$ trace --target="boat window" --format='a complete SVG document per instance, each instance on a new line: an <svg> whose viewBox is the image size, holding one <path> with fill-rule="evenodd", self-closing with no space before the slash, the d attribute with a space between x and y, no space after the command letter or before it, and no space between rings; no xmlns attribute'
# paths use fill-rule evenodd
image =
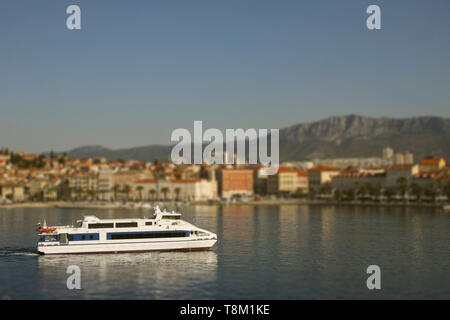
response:
<svg viewBox="0 0 450 320"><path fill-rule="evenodd" d="M181 219L180 218L180 216L163 216L162 219L177 220Z"/></svg>
<svg viewBox="0 0 450 320"><path fill-rule="evenodd" d="M185 237L189 236L189 232L184 231L170 232L171 231L167 232L163 231L165 232L158 232L144 233L146 232L140 233L108 233L107 235L107 239L112 240L134 239L153 238L162 238L181 237Z"/></svg>
<svg viewBox="0 0 450 320"><path fill-rule="evenodd" d="M89 229L93 229L110 228L114 228L114 223L96 223L92 224L89 224L88 227Z"/></svg>
<svg viewBox="0 0 450 320"><path fill-rule="evenodd" d="M147 222L144 224L148 226L149 224L150 226L153 225L153 222Z"/></svg>
<svg viewBox="0 0 450 320"><path fill-rule="evenodd" d="M124 223L116 223L116 228L121 228L136 227L138 226L137 222L126 222Z"/></svg>
<svg viewBox="0 0 450 320"><path fill-rule="evenodd" d="M42 236L41 238L41 242L48 242L59 241L59 236L57 235L45 235L47 236Z"/></svg>
<svg viewBox="0 0 450 320"><path fill-rule="evenodd" d="M90 234L69 234L68 236L68 240L71 241L83 241L88 240L86 241L93 240L99 240L99 234L97 233L94 233Z"/></svg>

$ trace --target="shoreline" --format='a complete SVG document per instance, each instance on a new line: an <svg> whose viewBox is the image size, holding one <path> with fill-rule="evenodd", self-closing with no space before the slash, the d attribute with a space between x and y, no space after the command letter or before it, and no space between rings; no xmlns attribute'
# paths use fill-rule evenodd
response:
<svg viewBox="0 0 450 320"><path fill-rule="evenodd" d="M437 208L450 212L450 205L441 203L409 202L394 201L388 202L362 201L344 201L322 200L300 199L289 199L287 200L272 200L246 201L227 203L215 201L194 201L184 205L182 206L208 205L239 206L260 206L283 205L313 205L346 206L361 206L384 207L405 207ZM77 202L65 201L57 201L53 202L28 202L0 205L0 209L21 208L51 208L74 209L111 209L134 210L152 210L153 206L148 205L144 207L137 202L129 202L122 204L111 202L81 201ZM157 202L165 206L173 206L177 204L173 202Z"/></svg>

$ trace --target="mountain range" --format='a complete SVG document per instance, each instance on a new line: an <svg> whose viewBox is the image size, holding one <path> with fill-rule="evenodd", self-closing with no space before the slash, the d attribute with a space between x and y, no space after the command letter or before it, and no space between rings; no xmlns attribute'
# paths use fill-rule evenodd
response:
<svg viewBox="0 0 450 320"><path fill-rule="evenodd" d="M426 156L441 156L450 160L450 119L433 116L427 116L398 119L384 117L376 118L357 115L349 115L345 116L334 116L318 121L307 123L301 123L280 129L280 161L290 160L295 161L327 158L364 157L381 156L382 149L388 146L393 148L395 152L412 152L416 160ZM168 160L172 149L172 145L153 145L122 149L112 149L97 145L79 147L65 152L72 158L95 157L104 157L109 160L118 159L126 160L133 159L143 161Z"/></svg>

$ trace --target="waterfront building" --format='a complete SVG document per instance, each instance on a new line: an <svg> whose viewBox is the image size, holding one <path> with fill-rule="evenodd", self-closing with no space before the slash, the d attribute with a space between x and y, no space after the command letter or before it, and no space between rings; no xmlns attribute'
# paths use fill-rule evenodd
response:
<svg viewBox="0 0 450 320"><path fill-rule="evenodd" d="M161 201L165 200L169 201L173 200L178 201L204 201L217 198L217 183L215 180L197 179L170 179L165 180L149 179L141 179L143 180L138 180L134 183L135 187L134 196L135 200Z"/></svg>
<svg viewBox="0 0 450 320"><path fill-rule="evenodd" d="M42 198L44 193L45 187L49 182L49 180L44 178L34 178L36 179L32 179L29 184L29 194L33 199L33 197Z"/></svg>
<svg viewBox="0 0 450 320"><path fill-rule="evenodd" d="M177 180L172 180L172 199L179 201L181 200L196 201L203 201L216 199L218 195L217 180L197 179L179 179Z"/></svg>
<svg viewBox="0 0 450 320"><path fill-rule="evenodd" d="M143 179L147 179L152 178L149 173L142 170L131 170L124 169L116 171L113 175L113 197L117 200L118 198L125 199L129 199L134 198L134 191L136 187L135 185L135 181Z"/></svg>
<svg viewBox="0 0 450 320"><path fill-rule="evenodd" d="M308 175L307 171L298 171L297 174L297 188L296 193L298 189L299 190L304 193L308 193L309 188Z"/></svg>
<svg viewBox="0 0 450 320"><path fill-rule="evenodd" d="M59 199L65 194L66 190L66 185L62 180L58 179L53 179L55 180L50 180L46 183L45 184L42 189L42 196L44 200L49 201L55 201Z"/></svg>
<svg viewBox="0 0 450 320"><path fill-rule="evenodd" d="M109 200L113 199L114 193L113 194L114 184L114 175L116 171L117 170L106 169L100 171L98 177L98 188L99 198L102 200Z"/></svg>
<svg viewBox="0 0 450 320"><path fill-rule="evenodd" d="M340 173L340 170L339 170L335 168L324 166L320 166L309 169L307 173L308 177L309 189L313 189L317 191L320 187L321 185L326 183L331 182L332 178Z"/></svg>
<svg viewBox="0 0 450 320"><path fill-rule="evenodd" d="M386 187L394 187L398 186L401 178L404 178L406 183L410 184L411 180L419 171L419 166L412 164L394 164L387 169L386 174Z"/></svg>
<svg viewBox="0 0 450 320"><path fill-rule="evenodd" d="M254 195L253 176L253 169L235 168L225 168L218 171L217 179L219 184L219 193L222 198L230 198L236 195L252 197Z"/></svg>
<svg viewBox="0 0 450 320"><path fill-rule="evenodd" d="M401 153L396 153L394 156L394 164L397 165L401 165L405 164L405 158L403 154Z"/></svg>
<svg viewBox="0 0 450 320"><path fill-rule="evenodd" d="M446 163L444 159L440 157L427 157L420 160L420 171L440 170L446 167Z"/></svg>
<svg viewBox="0 0 450 320"><path fill-rule="evenodd" d="M443 171L440 171L436 170L432 171L428 170L429 171L422 171L416 174L411 181L411 184L416 184L420 186L424 191L433 187L437 189L438 185L437 181L441 180L444 181L446 177L446 176Z"/></svg>
<svg viewBox="0 0 450 320"><path fill-rule="evenodd" d="M382 154L383 159L385 159L389 160L393 158L394 154L394 150L392 148L388 147L387 147L383 149Z"/></svg>
<svg viewBox="0 0 450 320"><path fill-rule="evenodd" d="M96 193L98 189L98 177L97 173L87 172L81 172L81 171L73 174L69 179L69 187L71 191L71 197L79 200L84 199L90 199L94 198L94 192Z"/></svg>
<svg viewBox="0 0 450 320"><path fill-rule="evenodd" d="M414 158L413 154L409 152L405 152L404 156L405 158L405 164L414 164Z"/></svg>
<svg viewBox="0 0 450 320"><path fill-rule="evenodd" d="M1 153L0 151L0 161L4 162L2 161L6 162L5 163L10 160L10 154L8 153Z"/></svg>
<svg viewBox="0 0 450 320"><path fill-rule="evenodd" d="M21 184L15 182L11 182L5 181L7 182L1 182L0 185L0 199L3 200L22 201L25 199L24 194L24 186Z"/></svg>
<svg viewBox="0 0 450 320"><path fill-rule="evenodd" d="M277 173L273 175L268 176L267 185L267 190L268 194L285 195L293 194L297 191L299 183L298 172L292 168L288 167L280 167Z"/></svg>
<svg viewBox="0 0 450 320"><path fill-rule="evenodd" d="M331 189L336 190L345 191L351 189L356 189L363 186L371 186L372 188L379 187L380 189L385 187L386 183L386 172L375 172L377 173L370 172L348 171L342 171L340 174L333 177L331 183Z"/></svg>
<svg viewBox="0 0 450 320"><path fill-rule="evenodd" d="M264 174L264 172L265 166L259 164L255 164L255 165L248 166L253 170L254 174L254 191L255 195L263 196L267 194L267 187L268 175Z"/></svg>
<svg viewBox="0 0 450 320"><path fill-rule="evenodd" d="M141 179L136 181L135 182L134 184L135 188L135 194L139 200L140 199L153 201L157 201L159 198L160 189L159 191L158 179Z"/></svg>

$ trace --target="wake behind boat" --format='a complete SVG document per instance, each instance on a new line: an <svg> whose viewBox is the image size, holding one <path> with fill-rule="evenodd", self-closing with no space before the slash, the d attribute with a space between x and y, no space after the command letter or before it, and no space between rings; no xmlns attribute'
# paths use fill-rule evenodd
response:
<svg viewBox="0 0 450 320"><path fill-rule="evenodd" d="M140 218L132 219L100 219L94 216L85 216L83 220L77 221L77 226L59 226L47 227L45 222L41 229L40 224L38 230L40 236L37 247L38 252L42 254L74 254L97 253L121 253L163 251L176 251L209 250L217 241L217 235L213 233L195 226L181 219L181 213L162 211L156 206L153 219Z"/></svg>

